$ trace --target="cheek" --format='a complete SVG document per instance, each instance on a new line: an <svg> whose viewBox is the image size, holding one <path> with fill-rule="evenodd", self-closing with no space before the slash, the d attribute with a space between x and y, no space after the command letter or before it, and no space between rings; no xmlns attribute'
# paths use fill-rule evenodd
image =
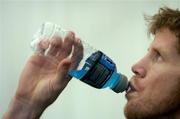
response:
<svg viewBox="0 0 180 119"><path fill-rule="evenodd" d="M142 94L143 92L144 96L151 98L150 97L155 99L155 98L160 101L162 99L164 99L172 95L173 92L177 91L179 86L178 85L180 77L179 74L177 74L172 71L171 72L169 71L165 71L157 72L159 71L155 71L150 73L149 72L149 76L148 74L147 76L144 80L140 82L141 88L143 89Z"/></svg>
<svg viewBox="0 0 180 119"><path fill-rule="evenodd" d="M163 67L161 66L157 67L159 66L152 66L151 69L148 70L146 76L140 81L139 82L141 87L139 87L143 89L141 90L145 89L144 90L149 87L150 88L154 87L153 88L157 87L158 89L159 85L164 85L164 84L168 78L169 79L171 77L172 77L168 70L163 69Z"/></svg>

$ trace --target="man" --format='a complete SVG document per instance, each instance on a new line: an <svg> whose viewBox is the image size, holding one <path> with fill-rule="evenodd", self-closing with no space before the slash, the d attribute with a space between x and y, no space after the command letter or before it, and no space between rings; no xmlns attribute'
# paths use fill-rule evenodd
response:
<svg viewBox="0 0 180 119"><path fill-rule="evenodd" d="M126 97L128 101L125 107L125 116L129 119L180 119L180 11L167 8L161 8L158 13L149 19L149 32L155 36L154 40L150 46L146 55L137 63L132 67L132 71L136 74L131 78L130 83L129 89L127 91ZM51 46L45 57L44 53L47 48L42 42L38 45L42 49L41 52L36 53L30 57L23 70L20 79L19 85L15 95L9 107L8 111L4 114L4 119L36 119L40 117L43 112L49 105L53 103L69 82L71 78L67 75L68 69L76 68L78 64L78 60L83 54L83 47L79 39L74 36L76 35L72 32L69 32L64 39L64 43L60 37L54 36L50 42ZM72 50L72 46L74 48L71 58L69 56Z"/></svg>
<svg viewBox="0 0 180 119"><path fill-rule="evenodd" d="M155 15L150 19L149 32L155 35L154 40L150 46L146 55L137 63L132 67L132 71L136 74L130 79L131 89L127 94L128 103L125 108L125 114L128 119L180 119L180 11L168 9L169 8L159 9L159 13Z"/></svg>

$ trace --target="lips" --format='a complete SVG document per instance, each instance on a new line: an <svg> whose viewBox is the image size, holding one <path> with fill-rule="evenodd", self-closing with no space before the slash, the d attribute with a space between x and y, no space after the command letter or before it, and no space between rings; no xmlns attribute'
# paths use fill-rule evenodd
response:
<svg viewBox="0 0 180 119"><path fill-rule="evenodd" d="M126 91L126 93L129 93L137 91L136 90L133 84L130 82Z"/></svg>

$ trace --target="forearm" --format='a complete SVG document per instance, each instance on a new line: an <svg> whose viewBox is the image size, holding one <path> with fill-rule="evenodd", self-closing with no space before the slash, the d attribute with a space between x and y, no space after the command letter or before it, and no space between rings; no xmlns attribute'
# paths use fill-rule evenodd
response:
<svg viewBox="0 0 180 119"><path fill-rule="evenodd" d="M3 119L39 119L41 115L45 109L46 108L42 108L42 106L32 104L25 102L21 100L19 100L15 98L13 98L10 105L9 106L9 107L7 111L4 115Z"/></svg>

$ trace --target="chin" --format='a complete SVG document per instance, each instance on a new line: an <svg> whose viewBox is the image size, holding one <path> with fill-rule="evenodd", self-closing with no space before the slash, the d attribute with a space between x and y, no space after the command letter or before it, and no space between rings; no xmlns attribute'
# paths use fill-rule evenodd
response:
<svg viewBox="0 0 180 119"><path fill-rule="evenodd" d="M179 109L179 96L175 98L176 97L170 96L172 97L168 96L167 97L162 99L158 98L152 98L154 97L146 98L149 96L142 96L144 97L134 99L130 99L127 103L124 109L124 113L127 119L156 119L162 116L164 117L165 116L166 118L166 115L172 114L172 110L174 112Z"/></svg>
<svg viewBox="0 0 180 119"><path fill-rule="evenodd" d="M137 103L135 101L129 100L131 101L128 101L124 109L124 113L127 119L139 119L139 115L137 111L139 109L136 107L139 107ZM138 116L138 117L137 118L137 116Z"/></svg>
<svg viewBox="0 0 180 119"><path fill-rule="evenodd" d="M145 98L138 98L134 99L130 99L127 103L124 109L124 113L127 119L153 119L155 113L153 112L157 112L157 110L153 110L154 108L152 107L156 107L156 106L155 102Z"/></svg>

